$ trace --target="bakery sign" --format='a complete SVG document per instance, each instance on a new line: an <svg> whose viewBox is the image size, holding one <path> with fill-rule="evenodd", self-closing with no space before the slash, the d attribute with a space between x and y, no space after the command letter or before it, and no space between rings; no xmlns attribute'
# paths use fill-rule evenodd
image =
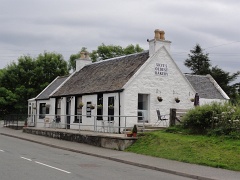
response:
<svg viewBox="0 0 240 180"><path fill-rule="evenodd" d="M168 76L168 65L167 64L157 63L156 62L155 71L155 75L166 76Z"/></svg>

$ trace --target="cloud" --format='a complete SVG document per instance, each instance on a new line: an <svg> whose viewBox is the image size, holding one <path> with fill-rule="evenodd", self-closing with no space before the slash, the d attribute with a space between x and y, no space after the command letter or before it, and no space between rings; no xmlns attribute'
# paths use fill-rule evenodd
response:
<svg viewBox="0 0 240 180"><path fill-rule="evenodd" d="M217 47L206 49L213 64L232 72L236 72L240 68L239 58L240 40L240 28L238 25L240 14L238 10L240 2L236 0L204 0L200 1L184 0L178 1L170 0L166 1L152 0L98 0L100 1L92 0L24 0L19 1L13 0L0 0L1 5L0 10L0 21L1 25L0 34L0 68L6 67L6 64L24 54L28 54L36 56L45 50L58 52L64 55L67 61L70 55L78 52L83 46L91 50L96 49L101 43L125 46L132 44L138 44L145 49L148 49L147 39L152 39L156 28L164 29L166 35L166 39L172 41L172 53L175 60L183 71L187 70L183 63L191 49L198 43L204 48L215 46ZM226 44L222 46L216 45Z"/></svg>

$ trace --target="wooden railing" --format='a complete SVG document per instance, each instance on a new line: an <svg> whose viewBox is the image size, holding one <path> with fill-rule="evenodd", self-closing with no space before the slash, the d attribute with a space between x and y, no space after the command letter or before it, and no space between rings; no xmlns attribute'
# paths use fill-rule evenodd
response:
<svg viewBox="0 0 240 180"><path fill-rule="evenodd" d="M181 120L183 116L187 113L188 109L179 109L171 108L170 111L170 119L169 126L173 126L181 123Z"/></svg>

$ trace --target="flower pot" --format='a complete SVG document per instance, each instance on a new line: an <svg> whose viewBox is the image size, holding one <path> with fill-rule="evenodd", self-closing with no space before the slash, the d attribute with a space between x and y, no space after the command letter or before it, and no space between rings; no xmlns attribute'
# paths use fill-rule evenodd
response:
<svg viewBox="0 0 240 180"><path fill-rule="evenodd" d="M137 133L132 133L133 138L134 137L137 137Z"/></svg>
<svg viewBox="0 0 240 180"><path fill-rule="evenodd" d="M162 102L163 101L162 97L160 97L158 96L157 98L159 102Z"/></svg>
<svg viewBox="0 0 240 180"><path fill-rule="evenodd" d="M133 134L131 133L127 133L127 137L132 137Z"/></svg>
<svg viewBox="0 0 240 180"><path fill-rule="evenodd" d="M179 104L180 100L175 100L177 104L178 102Z"/></svg>

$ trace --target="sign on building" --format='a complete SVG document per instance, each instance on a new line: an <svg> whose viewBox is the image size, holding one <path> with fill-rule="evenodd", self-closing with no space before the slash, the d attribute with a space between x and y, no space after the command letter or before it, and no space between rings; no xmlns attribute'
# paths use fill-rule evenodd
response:
<svg viewBox="0 0 240 180"><path fill-rule="evenodd" d="M156 64L155 71L155 75L166 76L168 76L168 65L167 64L157 63Z"/></svg>

